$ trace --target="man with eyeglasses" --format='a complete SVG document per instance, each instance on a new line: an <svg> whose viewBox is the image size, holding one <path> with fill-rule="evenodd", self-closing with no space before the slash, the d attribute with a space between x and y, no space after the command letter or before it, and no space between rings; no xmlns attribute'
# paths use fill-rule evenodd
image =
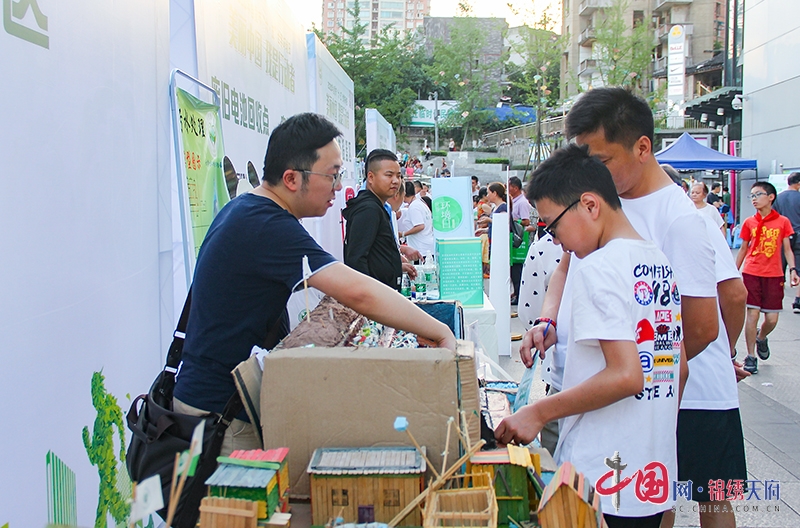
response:
<svg viewBox="0 0 800 528"><path fill-rule="evenodd" d="M743 439L736 378L749 375L731 363L731 350L743 326L746 291L724 239L709 219L702 218L684 193L660 167L653 153L654 120L647 102L621 88L600 88L585 93L571 109L566 121L567 135L589 148L589 153L599 158L610 171L625 214L642 237L653 241L668 257L679 289L674 292L680 305L683 328L682 352L688 360L689 375L682 398L678 422L678 476L670 475L668 479L706 483L710 480L747 479ZM555 343L556 349L551 367L552 385L560 391L571 313L571 256L566 253L550 282L539 322L525 336L520 352L523 362L530 365L530 351L534 344L541 353ZM712 496L704 485L702 491L694 490L693 498L705 508L699 519L703 527L736 526L730 503ZM654 302L665 294L662 280L652 274L641 279L652 292ZM573 205L547 227L557 238L559 225L575 210ZM549 320L557 321L556 332L543 333ZM671 526L673 516L668 511L661 526ZM643 358L643 371L654 367Z"/></svg>
<svg viewBox="0 0 800 528"><path fill-rule="evenodd" d="M413 333L444 348L455 349L455 338L447 326L429 316L394 290L338 261L319 246L298 221L303 218L323 216L333 204L336 191L341 189L342 155L336 140L342 134L330 121L317 114L306 113L291 117L272 131L267 148L261 185L228 203L214 219L199 252L191 291L192 299L183 354L183 362L174 393L174 410L186 414L222 413L227 401L236 390L230 371L250 356L254 347L270 349L288 333L287 302L291 293L302 288L305 278L308 284L356 311L378 322ZM243 411L226 431L220 455L226 456L235 449L261 448L256 431ZM311 275L304 276L304 257Z"/></svg>

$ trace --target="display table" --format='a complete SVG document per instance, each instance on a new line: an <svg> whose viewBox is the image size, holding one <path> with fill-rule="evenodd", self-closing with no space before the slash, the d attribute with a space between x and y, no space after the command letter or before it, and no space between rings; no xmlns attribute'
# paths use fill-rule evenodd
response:
<svg viewBox="0 0 800 528"><path fill-rule="evenodd" d="M496 327L497 312L484 292L483 297L483 308L463 308L465 328L472 323L477 323L475 331L476 345L481 347L486 355L495 362L499 361L498 352L498 343ZM466 338L470 338L469 333Z"/></svg>

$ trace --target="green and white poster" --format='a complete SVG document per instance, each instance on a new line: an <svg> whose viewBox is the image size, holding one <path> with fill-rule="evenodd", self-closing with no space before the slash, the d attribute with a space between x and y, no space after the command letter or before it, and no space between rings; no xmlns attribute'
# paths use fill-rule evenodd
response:
<svg viewBox="0 0 800 528"><path fill-rule="evenodd" d="M478 308L483 307L483 284L481 250L481 240L475 237L456 239L437 239L437 253L439 266L440 286L440 299L445 300L459 300L465 308Z"/></svg>
<svg viewBox="0 0 800 528"><path fill-rule="evenodd" d="M435 178L431 180L433 198L432 209L434 236L438 239L465 238L474 236L472 200L470 177L454 177L452 178Z"/></svg>
<svg viewBox="0 0 800 528"><path fill-rule="evenodd" d="M194 251L193 256L196 258L207 231L215 215L230 199L225 180L222 165L222 160L225 154L222 140L218 106L201 100L179 88L176 91L178 107L178 122L180 131L186 196L188 202L191 236L187 242L193 244Z"/></svg>

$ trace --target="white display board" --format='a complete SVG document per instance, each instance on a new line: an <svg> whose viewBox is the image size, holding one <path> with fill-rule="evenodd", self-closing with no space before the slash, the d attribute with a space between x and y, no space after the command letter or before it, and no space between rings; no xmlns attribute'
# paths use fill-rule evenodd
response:
<svg viewBox="0 0 800 528"><path fill-rule="evenodd" d="M367 108L365 111L365 120L367 153L379 148L396 152L396 139L395 132L392 125L375 109Z"/></svg>
<svg viewBox="0 0 800 528"><path fill-rule="evenodd" d="M307 70L310 111L324 115L337 125L343 134L339 141L342 151L342 158L347 171L342 190L336 193L336 201L323 218L316 219L304 219L303 224L321 246L339 260L343 261L343 221L341 213L346 204L344 188L348 185L355 186L355 137L354 86L353 82L314 33L306 33L308 63Z"/></svg>
<svg viewBox="0 0 800 528"><path fill-rule="evenodd" d="M458 113L458 101L454 100L415 100L417 107L409 125L412 127L418 127L435 128L435 112L438 107L439 117L438 122L440 124L450 116Z"/></svg>
<svg viewBox="0 0 800 528"><path fill-rule="evenodd" d="M94 526L101 482L97 465L93 465L81 436L86 425L94 457L106 448L118 460L120 424L127 443L131 437L123 419L110 426L110 417L96 409L112 407L114 397L124 412L130 404L128 397L146 391L160 367L173 319L169 133L169 4L159 1L116 2L39 0L28 2L3 2L9 16L0 32L0 65L4 81L0 104L4 202L0 212L0 232L2 291L0 298L0 421L5 425L0 440L0 524L13 528L46 526L52 512L81 526ZM102 371L104 390L92 401L92 376ZM119 474L116 489L127 486Z"/></svg>
<svg viewBox="0 0 800 528"><path fill-rule="evenodd" d="M199 79L216 90L221 98L223 132L226 153L240 178L245 179L247 175L247 163L252 162L261 177L268 138L271 131L285 119L301 112L309 111L308 85L306 71L306 32L293 15L283 0L239 0L227 2L216 0L194 0L195 13L198 69Z"/></svg>
<svg viewBox="0 0 800 528"><path fill-rule="evenodd" d="M474 236L474 214L472 204L471 178L465 177L453 177L449 178L432 178L431 183L431 190L433 197L433 219L434 235L436 239L468 238Z"/></svg>

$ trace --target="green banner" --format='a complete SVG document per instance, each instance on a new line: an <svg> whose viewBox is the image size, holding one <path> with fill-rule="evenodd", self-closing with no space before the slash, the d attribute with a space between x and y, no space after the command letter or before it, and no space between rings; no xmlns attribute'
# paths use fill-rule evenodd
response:
<svg viewBox="0 0 800 528"><path fill-rule="evenodd" d="M181 89L177 89L177 95L180 131L182 140L184 167L186 178L192 230L196 257L208 229L215 215L230 200L223 172L222 163L224 152L221 135L221 126L218 106L200 100Z"/></svg>
<svg viewBox="0 0 800 528"><path fill-rule="evenodd" d="M440 300L459 300L465 308L475 308L483 306L483 284L481 250L481 239L473 238L450 239L446 240L437 239L436 244L439 267L439 276Z"/></svg>

